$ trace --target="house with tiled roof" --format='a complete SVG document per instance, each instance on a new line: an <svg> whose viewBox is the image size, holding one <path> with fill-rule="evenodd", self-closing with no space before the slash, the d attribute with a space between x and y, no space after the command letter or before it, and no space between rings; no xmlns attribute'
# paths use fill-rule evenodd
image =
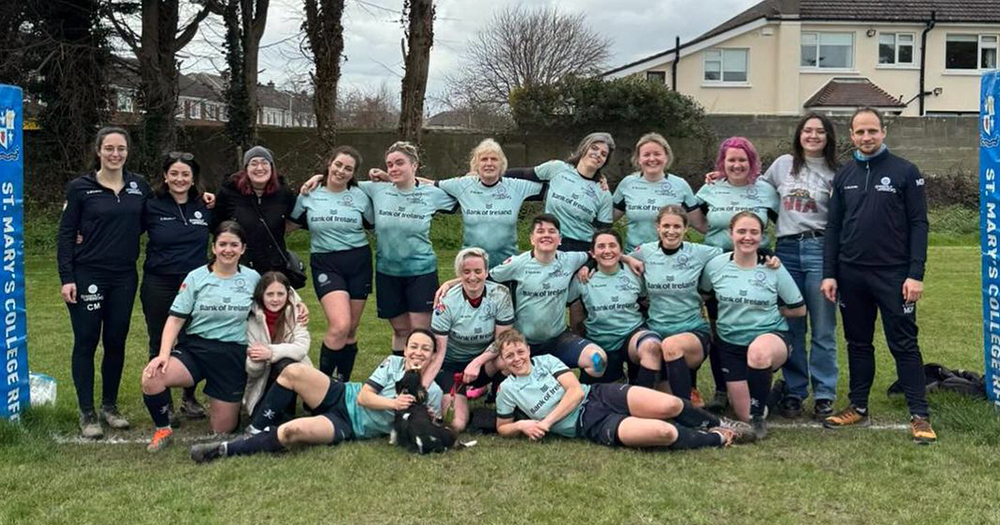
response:
<svg viewBox="0 0 1000 525"><path fill-rule="evenodd" d="M228 120L228 110L223 98L225 79L219 75L207 73L178 74L178 102L175 116L178 122L188 125L221 125ZM316 120L312 105L312 98L308 94L277 89L273 82L257 85L258 114L256 123L260 126L281 127L316 127ZM139 80L134 67L125 67L135 59L123 59L116 69L109 87L113 98L111 106L113 122L117 124L132 124L138 121L140 111L137 98Z"/></svg>
<svg viewBox="0 0 1000 525"><path fill-rule="evenodd" d="M908 116L978 114L980 74L998 67L998 46L1000 42L1000 0L764 0L688 42L675 41L673 47L601 74L606 78L639 75L693 97L711 114L747 114L798 115L813 110L831 114L847 113L862 105L875 106L889 113Z"/></svg>

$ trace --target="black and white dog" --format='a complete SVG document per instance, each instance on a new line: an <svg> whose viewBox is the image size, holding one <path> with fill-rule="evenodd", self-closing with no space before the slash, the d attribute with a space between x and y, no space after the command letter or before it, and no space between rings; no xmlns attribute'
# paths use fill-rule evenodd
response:
<svg viewBox="0 0 1000 525"><path fill-rule="evenodd" d="M454 445L456 438L452 431L433 420L427 406L428 396L427 390L422 386L420 370L408 370L396 384L396 395L409 394L415 398L415 402L406 409L396 412L390 439L390 443L404 447L413 452L423 454L445 451Z"/></svg>

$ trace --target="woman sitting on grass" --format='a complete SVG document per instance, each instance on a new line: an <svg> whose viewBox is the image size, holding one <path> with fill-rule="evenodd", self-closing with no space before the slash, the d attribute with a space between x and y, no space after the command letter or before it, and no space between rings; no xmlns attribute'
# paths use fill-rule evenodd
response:
<svg viewBox="0 0 1000 525"><path fill-rule="evenodd" d="M170 308L170 313L163 330L159 355L149 362L142 373L142 388L145 403L156 426L155 433L146 450L155 453L169 444L173 434L169 419L170 387L190 387L205 379L204 393L210 398L211 413L210 424L215 433L232 432L238 425L240 408L247 380L244 362L247 355L247 321L254 289L261 276L255 271L240 265L239 261L246 249L244 231L236 221L224 221L218 227L212 247L213 260L188 274Z"/></svg>
<svg viewBox="0 0 1000 525"><path fill-rule="evenodd" d="M752 211L742 211L733 216L730 225L730 235L734 250L714 257L706 265L702 274L700 287L703 292L714 291L719 304L717 325L719 337L715 342L719 350L730 401L738 418L743 421L750 421L758 439L766 438L765 408L771 388L772 372L786 362L790 351L788 327L785 317L800 317L806 314L804 301L796 284L787 270L783 267L772 269L765 266L758 252L764 228L764 221Z"/></svg>
<svg viewBox="0 0 1000 525"><path fill-rule="evenodd" d="M284 411L262 414L257 405L284 368L293 363L301 363L308 366L312 366L308 356L310 345L310 334L306 323L297 319L297 305L301 302L284 273L271 271L264 274L255 289L247 329L248 345L245 364L248 382L243 398L243 405L246 411L259 426L252 426L250 431L274 424ZM294 414L294 404L290 404L291 409Z"/></svg>
<svg viewBox="0 0 1000 525"><path fill-rule="evenodd" d="M404 356L388 356L364 384L354 382L344 383L332 379L318 370L302 363L295 363L285 367L261 403L261 411L282 411L297 393L313 415L295 419L276 427L268 427L261 433L230 441L195 445L190 450L191 458L197 462L208 462L222 457L254 454L262 452L279 452L296 445L336 445L346 440L365 439L390 435L395 411L407 409L416 400L409 394L397 395L395 386L407 370L424 368L432 359L437 349L433 334L426 329L415 329L406 337ZM441 389L433 384L428 389L428 406L437 414L442 398Z"/></svg>
<svg viewBox="0 0 1000 525"><path fill-rule="evenodd" d="M606 446L622 446L639 448L664 447L675 449L690 449L706 447L721 447L752 440L754 436L748 425L719 418L677 397L647 388L620 384L582 385L561 360L549 355L539 355L532 358L526 340L515 330L509 330L498 337L501 358L511 373L503 382L497 398L497 431L503 437L514 437L522 433L533 441L541 440L550 432L566 437L581 437ZM515 409L522 411L529 418L514 422Z"/></svg>

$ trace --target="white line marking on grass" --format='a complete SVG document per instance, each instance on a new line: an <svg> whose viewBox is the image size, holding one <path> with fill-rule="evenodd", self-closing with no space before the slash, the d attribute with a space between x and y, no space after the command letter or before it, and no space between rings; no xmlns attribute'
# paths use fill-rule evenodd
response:
<svg viewBox="0 0 1000 525"><path fill-rule="evenodd" d="M825 429L822 424L817 422L799 423L772 423L768 422L768 428L787 429ZM864 428L874 430L905 430L909 429L909 425L903 424L872 424L866 427L856 427L859 428ZM826 429L829 430L840 430L838 429ZM845 427L846 430L851 427Z"/></svg>
<svg viewBox="0 0 1000 525"><path fill-rule="evenodd" d="M148 444L151 438L135 438L107 437L100 439L89 439L78 436L54 435L53 439L60 444L91 445L98 445L103 444L118 445ZM234 436L227 438L220 436L206 435L198 436L174 437L172 441L186 443L206 442L236 439L241 436Z"/></svg>

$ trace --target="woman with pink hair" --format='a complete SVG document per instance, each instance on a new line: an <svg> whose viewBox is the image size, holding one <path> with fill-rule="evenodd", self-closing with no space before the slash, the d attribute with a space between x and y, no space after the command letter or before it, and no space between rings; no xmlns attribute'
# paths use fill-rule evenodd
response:
<svg viewBox="0 0 1000 525"><path fill-rule="evenodd" d="M759 178L761 165L756 149L748 139L739 136L727 138L720 145L715 164L716 172L725 174L723 178L712 184L704 184L696 194L696 198L705 218L704 223L692 222L692 226L705 235L704 244L721 248L725 253L734 250L729 231L730 220L739 213L747 210L758 216L766 228L768 221L776 219L780 200L776 188ZM728 404L725 380L717 349L713 343L710 348L709 356L716 387L715 396L705 408L723 410ZM718 316L718 304L714 297L706 301L713 336L716 332L715 323ZM766 234L762 234L761 247L769 247L770 241Z"/></svg>

